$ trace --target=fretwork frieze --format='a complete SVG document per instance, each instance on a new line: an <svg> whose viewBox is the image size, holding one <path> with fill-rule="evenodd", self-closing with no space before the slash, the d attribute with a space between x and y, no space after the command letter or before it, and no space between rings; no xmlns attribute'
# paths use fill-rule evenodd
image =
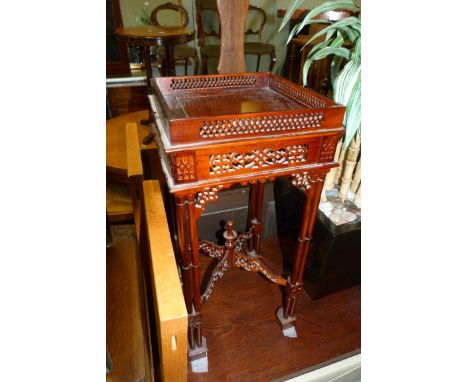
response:
<svg viewBox="0 0 468 382"><path fill-rule="evenodd" d="M203 121L200 130L200 136L203 138L209 138L229 136L245 135L258 133L273 132L277 132L291 130L299 130L309 128L317 128L321 126L324 121L324 116L323 112L313 112L315 113L293 114L289 114L274 116L270 116L243 118L235 118Z"/></svg>
<svg viewBox="0 0 468 382"><path fill-rule="evenodd" d="M268 148L256 150L244 153L235 152L220 154L214 154L209 157L210 171L210 176L216 176L228 173L233 173L240 170L249 169L257 169L266 168L274 166L286 166L290 164L295 164L307 161L308 143L301 145L293 145L273 150Z"/></svg>

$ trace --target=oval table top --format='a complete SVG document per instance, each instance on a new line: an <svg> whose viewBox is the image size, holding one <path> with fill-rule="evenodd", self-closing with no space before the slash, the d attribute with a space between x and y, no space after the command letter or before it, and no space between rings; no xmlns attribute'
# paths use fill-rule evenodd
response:
<svg viewBox="0 0 468 382"><path fill-rule="evenodd" d="M140 45L160 45L158 46L183 44L194 39L195 33L194 29L183 27L169 27L147 26L135 26L131 27L116 28L115 35L126 42L132 44L132 43Z"/></svg>
<svg viewBox="0 0 468 382"><path fill-rule="evenodd" d="M126 140L126 131L125 127L127 123L132 122L137 123L140 142L142 142L144 137L149 134L150 130L149 126L140 125L140 120L148 118L148 110L141 110L112 118L106 121L106 165L107 173L110 178L116 178L113 180L125 180L127 176ZM153 141L148 145L141 144L141 150L150 149L156 149L156 143Z"/></svg>

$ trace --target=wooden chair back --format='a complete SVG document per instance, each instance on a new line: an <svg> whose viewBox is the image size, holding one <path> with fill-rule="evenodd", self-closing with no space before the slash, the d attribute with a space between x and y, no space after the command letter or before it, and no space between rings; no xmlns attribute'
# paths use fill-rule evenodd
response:
<svg viewBox="0 0 468 382"><path fill-rule="evenodd" d="M265 11L261 8L253 5L249 5L249 13L253 14L256 18L260 20L260 22L259 29L255 30L251 29L250 27L246 32L245 30L245 35L256 35L258 39L258 42L262 43L262 38L261 36L265 25L267 20L267 16Z"/></svg>
<svg viewBox="0 0 468 382"><path fill-rule="evenodd" d="M196 8L197 35L198 41L200 47L205 46L206 41L206 37L214 37L220 39L221 37L221 26L218 8L216 0L195 0ZM261 8L250 4L247 11L256 17L260 20L258 29L252 27L245 31L243 35L256 35L259 42L263 42L261 36L267 20L266 12ZM203 22L205 15L216 16L217 25L219 26L217 30L209 30L204 22Z"/></svg>
<svg viewBox="0 0 468 382"><path fill-rule="evenodd" d="M151 20L151 23L156 26L165 26L160 24L157 17L158 17L158 13L164 10L171 10L180 13L181 17L181 26L186 28L189 22L189 17L187 12L184 7L181 6L177 4L175 4L168 2L157 7L152 11L150 16Z"/></svg>
<svg viewBox="0 0 468 382"><path fill-rule="evenodd" d="M221 35L221 25L219 22L219 15L216 0L195 0L196 12L197 36L199 46L201 47L205 46L207 36L208 37L215 37L220 39ZM203 22L205 15L215 16L218 23L218 29L208 30Z"/></svg>

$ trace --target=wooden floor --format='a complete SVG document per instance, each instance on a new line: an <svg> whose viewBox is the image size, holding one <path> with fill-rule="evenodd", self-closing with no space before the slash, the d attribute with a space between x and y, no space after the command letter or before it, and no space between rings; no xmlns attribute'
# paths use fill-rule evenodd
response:
<svg viewBox="0 0 468 382"><path fill-rule="evenodd" d="M275 311L281 303L281 293L279 287L267 281L261 275L239 270L231 270L216 284L213 292L203 309L204 335L207 339L209 358L209 373L192 373L189 366L188 381L268 381L279 379L350 353L360 352L360 286L354 287L313 302L304 291L298 302L296 313L298 318L297 327L298 339L283 337L275 317ZM114 365L113 381L136 381L144 375L146 356L146 348L135 316L121 310L138 308L132 287L116 287L116 283L126 283L125 278L130 276L124 265L124 256L127 262L129 254L123 255L119 248L123 244L128 252L131 248L130 238L120 238L114 233L114 251L121 256L108 256L108 281L110 271L116 271L117 267L109 263L115 261L120 263L122 276L113 279L108 296L108 345ZM263 255L272 267L281 272L281 258L279 254L279 244L276 237L263 242ZM211 260L204 256L202 265L205 269ZM133 340L129 338L131 330L135 336ZM128 347L123 345L124 341L133 345ZM124 332L123 339L116 333ZM127 354L121 356L116 354L120 351ZM125 330L118 327L124 324ZM130 299L126 303L121 299ZM134 317L125 319L125 315ZM115 314L109 314L110 309ZM115 317L120 316L120 322Z"/></svg>
<svg viewBox="0 0 468 382"><path fill-rule="evenodd" d="M313 302L304 291L297 304L296 313L298 319L296 327L298 338L288 338L283 336L275 317L276 309L281 305L281 293L279 287L257 274L235 269L227 272L223 278L217 283L211 296L203 308L204 334L207 339L209 366L209 373L193 373L189 370L188 381L269 381L297 372L347 353L360 349L360 287L355 287ZM272 268L281 272L282 264L277 237L264 241L262 248L262 254Z"/></svg>

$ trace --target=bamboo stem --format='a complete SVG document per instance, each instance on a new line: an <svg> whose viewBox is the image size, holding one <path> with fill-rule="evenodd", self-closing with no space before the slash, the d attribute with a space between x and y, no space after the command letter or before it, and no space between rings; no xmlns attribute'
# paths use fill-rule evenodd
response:
<svg viewBox="0 0 468 382"><path fill-rule="evenodd" d="M354 204L359 208L361 208L361 184L359 184L359 186L355 195L354 200Z"/></svg>
<svg viewBox="0 0 468 382"><path fill-rule="evenodd" d="M345 155L347 151L343 148L342 148L340 153L338 163L339 163L339 167L336 168L336 170L334 180L334 184L338 184L341 176L342 168L344 160Z"/></svg>
<svg viewBox="0 0 468 382"><path fill-rule="evenodd" d="M348 152L347 160L356 162L359 154L360 146L360 137L357 133L351 142L349 147Z"/></svg>
<svg viewBox="0 0 468 382"><path fill-rule="evenodd" d="M351 185L351 191L354 193L356 193L356 191L360 183L361 177L361 159L360 159L356 167Z"/></svg>
<svg viewBox="0 0 468 382"><path fill-rule="evenodd" d="M321 200L326 202L326 196L325 191L333 189L334 187L335 182L334 181L337 168L335 167L330 170L327 174L324 183ZM335 150L334 162L338 162L340 155L342 147L343 140L340 140L337 145L336 152Z"/></svg>
<svg viewBox="0 0 468 382"><path fill-rule="evenodd" d="M359 153L360 143L360 138L358 134L356 134L349 147L348 150L346 162L346 166L344 168L343 175L339 191L342 202L347 198L348 193L352 179L353 172L356 166L356 161Z"/></svg>

